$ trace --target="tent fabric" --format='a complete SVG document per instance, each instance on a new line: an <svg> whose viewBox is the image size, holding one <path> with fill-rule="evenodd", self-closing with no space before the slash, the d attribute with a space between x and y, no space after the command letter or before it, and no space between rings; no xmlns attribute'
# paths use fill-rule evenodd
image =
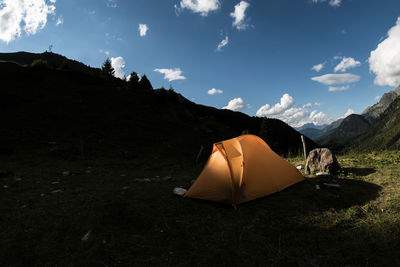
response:
<svg viewBox="0 0 400 267"><path fill-rule="evenodd" d="M214 144L211 154L202 172L184 196L186 197L214 201L235 205L278 192L294 184L304 180L302 174L292 165L278 155L260 138L254 135L248 134Z"/></svg>

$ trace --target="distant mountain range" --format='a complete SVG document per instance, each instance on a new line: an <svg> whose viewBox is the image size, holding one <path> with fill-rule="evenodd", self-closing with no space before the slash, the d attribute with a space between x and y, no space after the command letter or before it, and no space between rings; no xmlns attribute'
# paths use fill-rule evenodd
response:
<svg viewBox="0 0 400 267"><path fill-rule="evenodd" d="M57 54L48 52L40 54L21 52L17 53L0 53L0 79L2 83L0 90L0 119L2 123L0 131L0 154L6 151L39 151L63 158L73 158L77 156L89 157L93 155L110 158L126 157L141 160L159 160L161 164L169 164L171 158L193 162L201 146L205 146L204 161L207 157L213 143L234 137L246 132L262 136L272 149L281 155L300 154L302 150L300 134L281 120L253 117L237 112L199 105L190 101L172 89L168 90L162 88L153 90L151 84L145 90L130 86L123 80L105 76L100 69L90 67ZM317 146L312 140L307 139L309 149ZM33 66L38 60L42 62L39 67Z"/></svg>
<svg viewBox="0 0 400 267"><path fill-rule="evenodd" d="M301 127L298 131L324 146L332 147L338 149L348 146L350 142L354 142L358 137L362 135L364 139L368 137L369 139L373 134L371 133L377 133L379 129L375 129L376 125L381 125L381 122L387 120L393 114L398 114L394 111L388 114L387 115L386 110L396 110L396 108L389 108L400 96L400 86L396 89L384 94L378 103L365 109L361 115L355 114L350 115L344 119L340 119L323 128L307 127ZM394 117L391 121L394 126L397 120ZM382 144L383 148L391 145ZM386 114L384 118L382 114ZM394 132L393 136L397 136ZM361 147L361 143L357 142Z"/></svg>

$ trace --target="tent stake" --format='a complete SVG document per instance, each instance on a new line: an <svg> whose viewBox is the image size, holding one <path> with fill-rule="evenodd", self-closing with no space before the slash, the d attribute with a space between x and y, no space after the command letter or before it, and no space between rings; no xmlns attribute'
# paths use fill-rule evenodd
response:
<svg viewBox="0 0 400 267"><path fill-rule="evenodd" d="M196 158L196 163L198 163L198 161L204 148L202 144L202 146L200 148L199 152Z"/></svg>

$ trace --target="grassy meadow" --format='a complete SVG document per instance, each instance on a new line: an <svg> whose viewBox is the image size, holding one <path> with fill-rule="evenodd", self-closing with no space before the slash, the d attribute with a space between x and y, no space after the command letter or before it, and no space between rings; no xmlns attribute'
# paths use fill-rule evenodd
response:
<svg viewBox="0 0 400 267"><path fill-rule="evenodd" d="M201 172L202 164L195 164L190 161L163 160L151 161L144 159L124 160L103 158L71 160L56 159L43 152L27 155L1 156L0 161L0 241L0 266L400 266L400 151L363 154L350 154L337 157L344 170L336 177L310 178L279 193L240 205L235 209L230 206L189 199L183 199L171 193L175 186L189 187L191 182ZM327 188L323 183L338 183L341 188ZM290 162L296 165L303 162L301 158L288 158Z"/></svg>

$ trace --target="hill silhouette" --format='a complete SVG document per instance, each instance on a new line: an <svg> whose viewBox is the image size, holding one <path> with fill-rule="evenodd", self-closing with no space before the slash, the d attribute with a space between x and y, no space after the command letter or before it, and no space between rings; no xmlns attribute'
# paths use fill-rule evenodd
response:
<svg viewBox="0 0 400 267"><path fill-rule="evenodd" d="M0 90L0 102L2 109L0 116L2 123L0 151L21 151L36 150L45 151L54 156L70 159L93 156L134 158L141 159L145 158L159 160L172 157L193 161L201 146L211 149L212 143L240 135L244 131L258 135L263 124L262 136L274 151L282 155L299 154L302 150L300 134L281 120L251 117L243 113L219 109L193 103L172 90L159 89L155 90L131 87L124 81L116 78L108 79L101 75L101 70L88 67L83 64L52 53L33 54L25 53L0 54L0 77L3 85ZM37 59L48 61L46 67L29 67ZM307 139L309 148L316 147L315 143ZM68 64L71 68L61 69L59 64ZM209 152L204 152L202 160L206 159Z"/></svg>

